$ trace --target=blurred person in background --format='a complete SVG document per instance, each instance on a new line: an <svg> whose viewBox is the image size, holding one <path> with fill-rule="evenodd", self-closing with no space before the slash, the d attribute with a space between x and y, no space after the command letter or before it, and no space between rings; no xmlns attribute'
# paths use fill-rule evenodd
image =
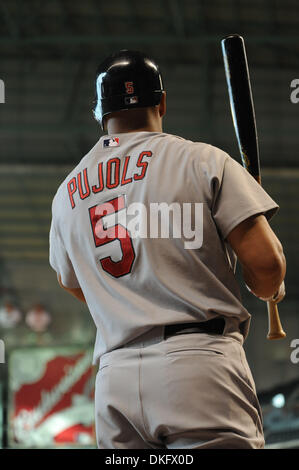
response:
<svg viewBox="0 0 299 470"><path fill-rule="evenodd" d="M21 322L22 316L21 311L10 301L6 301L0 310L0 328L6 329L10 329L15 327Z"/></svg>
<svg viewBox="0 0 299 470"><path fill-rule="evenodd" d="M47 312L42 304L38 303L26 314L26 318L25 320L30 329L37 333L43 333L47 331L48 327L51 322L51 317L49 313Z"/></svg>
<svg viewBox="0 0 299 470"><path fill-rule="evenodd" d="M26 316L25 321L28 327L29 327L33 334L28 336L27 341L30 343L35 343L38 345L43 345L49 342L52 339L48 333L48 328L51 321L51 315L46 311L45 307L41 304L37 303L32 309L27 312Z"/></svg>

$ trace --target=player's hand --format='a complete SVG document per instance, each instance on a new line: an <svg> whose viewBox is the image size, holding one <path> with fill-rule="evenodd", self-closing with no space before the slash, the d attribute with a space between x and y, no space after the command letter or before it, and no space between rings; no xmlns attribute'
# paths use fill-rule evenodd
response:
<svg viewBox="0 0 299 470"><path fill-rule="evenodd" d="M276 304L280 302L284 298L286 293L285 288L285 284L283 280L278 290L273 296L266 298L261 297L257 296L260 300L262 300L266 302L270 301L275 303ZM248 290L255 295L253 291L245 284Z"/></svg>
<svg viewBox="0 0 299 470"><path fill-rule="evenodd" d="M278 290L272 297L268 298L261 298L261 300L274 302L276 304L280 302L284 298L286 293L285 288L285 284L283 280Z"/></svg>

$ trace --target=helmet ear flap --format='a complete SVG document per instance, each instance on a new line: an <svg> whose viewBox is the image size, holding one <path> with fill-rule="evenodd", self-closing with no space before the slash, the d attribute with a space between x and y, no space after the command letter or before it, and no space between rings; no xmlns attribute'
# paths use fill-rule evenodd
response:
<svg viewBox="0 0 299 470"><path fill-rule="evenodd" d="M131 109L158 105L161 100L163 89L164 91L162 77L157 64L143 53L136 51L121 50L107 58L100 66L97 71L96 84L96 97L94 109L94 117L100 123L103 130L105 129L104 117L112 112Z"/></svg>

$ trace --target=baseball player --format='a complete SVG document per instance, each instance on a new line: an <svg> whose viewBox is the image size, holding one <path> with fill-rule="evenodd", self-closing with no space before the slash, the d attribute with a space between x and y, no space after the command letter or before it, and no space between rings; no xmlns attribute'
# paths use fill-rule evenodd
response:
<svg viewBox="0 0 299 470"><path fill-rule="evenodd" d="M96 378L95 413L98 448L103 449L145 449L262 448L264 444L261 412L253 380L242 345L249 329L250 315L242 304L235 274L236 258L240 261L246 285L257 296L264 299L275 297L278 302L284 295L285 260L282 247L267 221L278 209L277 205L240 164L219 148L200 142L194 142L162 132L162 119L166 112L166 95L158 65L150 58L139 52L123 50L106 59L98 69L96 83L97 98L94 113L107 135L103 135L60 186L53 200L50 239L50 264L57 273L60 285L74 296L86 303L97 328L93 362L100 365Z"/></svg>

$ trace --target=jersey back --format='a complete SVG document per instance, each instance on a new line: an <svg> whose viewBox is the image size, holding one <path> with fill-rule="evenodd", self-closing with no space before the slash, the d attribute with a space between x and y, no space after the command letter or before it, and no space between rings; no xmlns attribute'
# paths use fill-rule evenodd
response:
<svg viewBox="0 0 299 470"><path fill-rule="evenodd" d="M222 150L207 144L189 141L166 133L136 132L101 137L94 147L81 161L60 186L53 201L50 237L50 262L66 287L82 289L89 309L97 328L94 362L104 353L120 347L155 326L185 322L204 321L220 315L247 336L250 315L242 304L238 284L235 277L235 257L225 240L230 231L243 220L254 214L263 213L269 218L279 207L243 168Z"/></svg>

